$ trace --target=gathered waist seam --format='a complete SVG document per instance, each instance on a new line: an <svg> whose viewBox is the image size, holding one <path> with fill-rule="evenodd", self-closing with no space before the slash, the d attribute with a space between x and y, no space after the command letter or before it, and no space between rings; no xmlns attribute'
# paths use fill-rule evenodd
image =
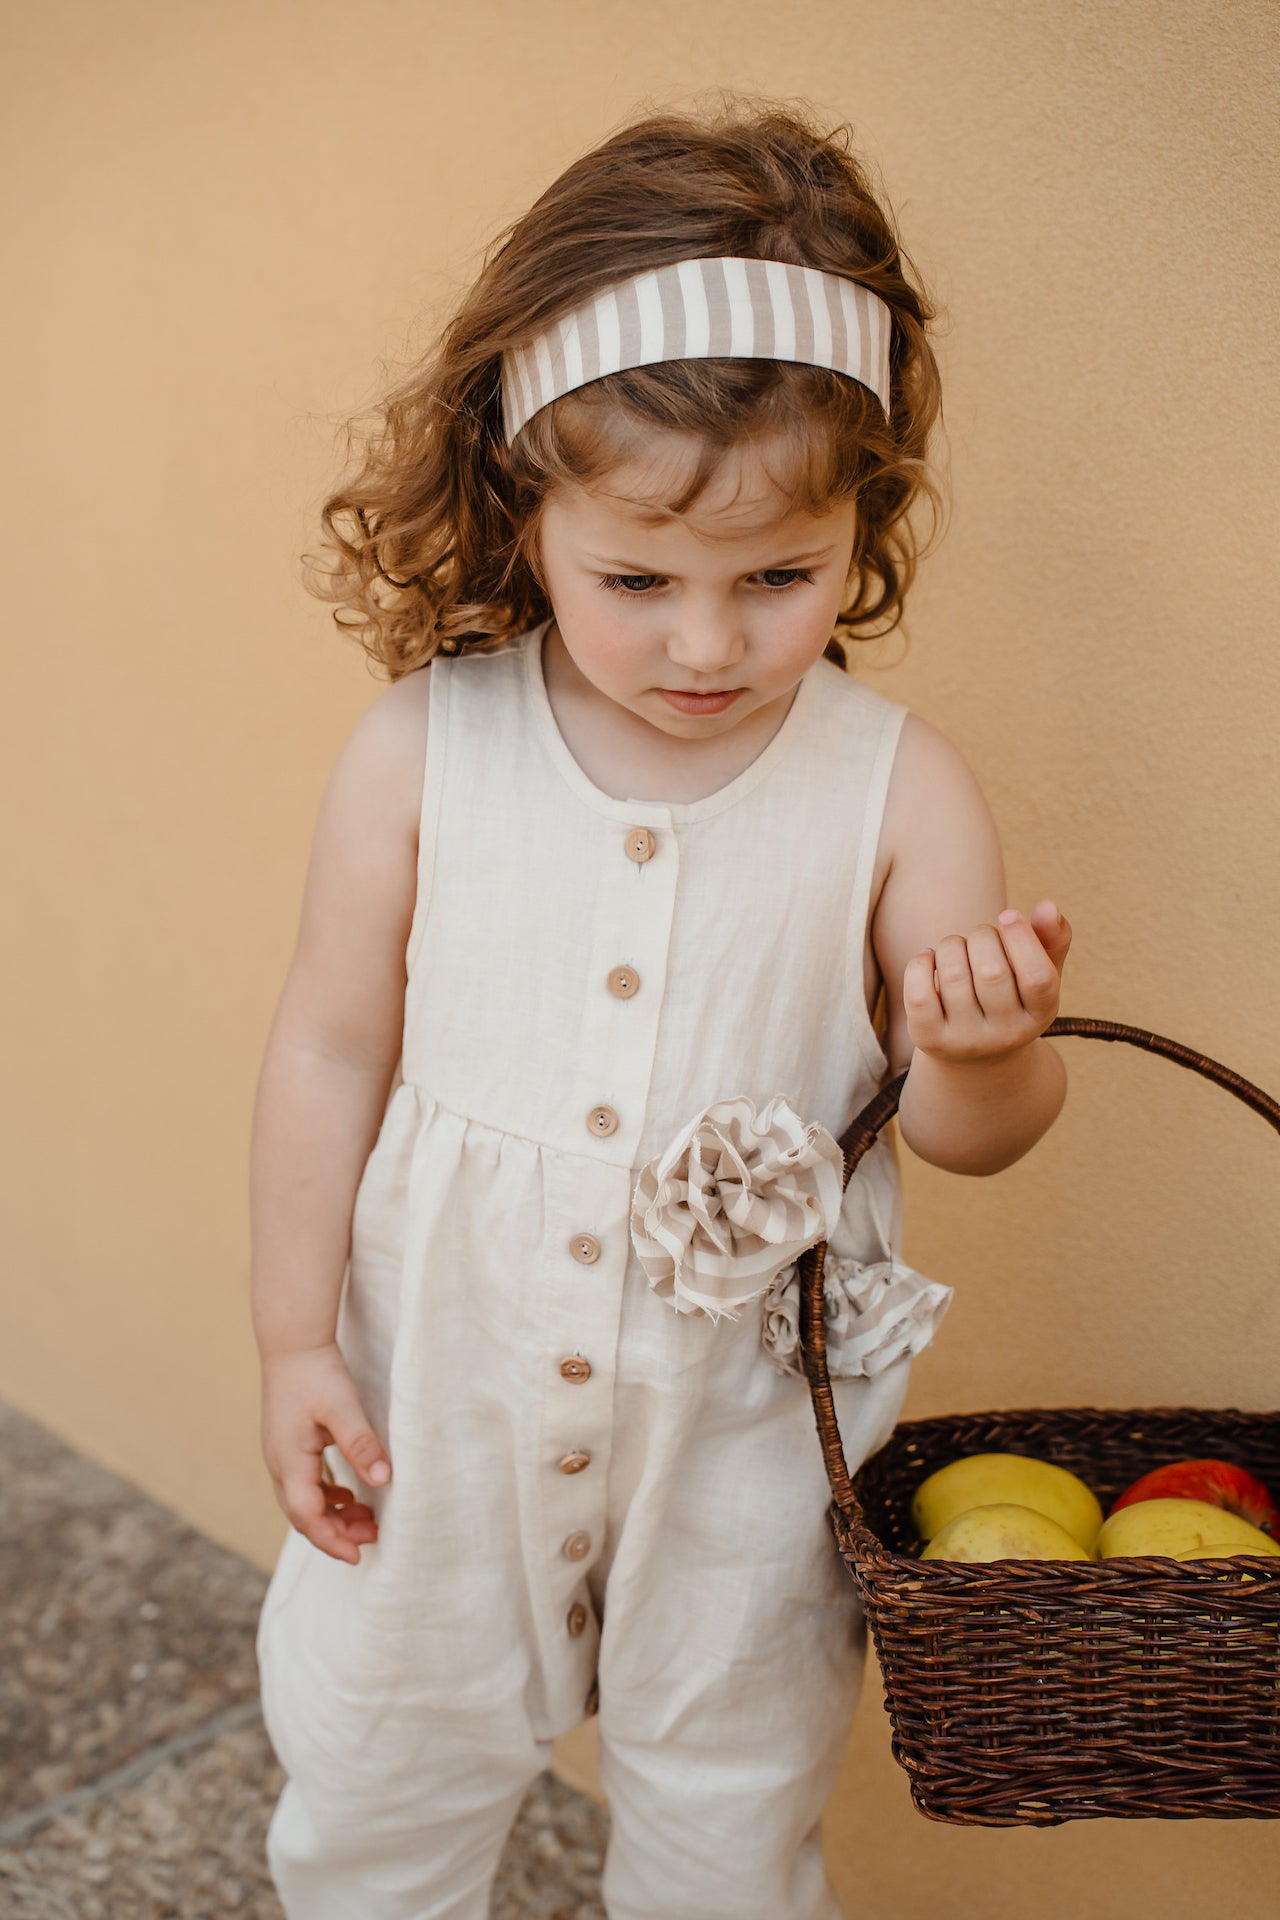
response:
<svg viewBox="0 0 1280 1920"><path fill-rule="evenodd" d="M638 1171L632 1165L603 1160L597 1155L567 1147L556 1141L526 1134L517 1129L487 1119L480 1115L469 1113L444 1101L431 1089L422 1083L403 1077L400 1084L429 1101L443 1113L506 1138L525 1141L543 1151L582 1160L590 1166L611 1165L629 1172Z"/></svg>

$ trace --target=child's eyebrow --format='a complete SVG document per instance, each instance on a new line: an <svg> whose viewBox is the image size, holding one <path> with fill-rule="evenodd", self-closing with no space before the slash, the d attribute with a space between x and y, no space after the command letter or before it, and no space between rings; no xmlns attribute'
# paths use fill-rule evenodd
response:
<svg viewBox="0 0 1280 1920"><path fill-rule="evenodd" d="M774 561L766 568L754 570L783 570L825 558L835 549L830 546ZM619 572L642 574L649 572L662 571L642 567L630 561L589 554L585 557L593 564L609 568Z"/></svg>

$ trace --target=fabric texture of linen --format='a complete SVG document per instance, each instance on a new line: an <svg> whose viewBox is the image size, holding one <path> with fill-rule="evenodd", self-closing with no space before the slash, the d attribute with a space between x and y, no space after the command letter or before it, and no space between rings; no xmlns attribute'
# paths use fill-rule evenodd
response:
<svg viewBox="0 0 1280 1920"><path fill-rule="evenodd" d="M612 797L587 778L558 729L542 676L543 624L493 650L434 659L401 1061L356 1195L337 1339L394 1470L387 1486L368 1488L333 1446L328 1464L378 1514L379 1540L352 1566L287 1533L262 1609L257 1640L266 1726L288 1778L268 1834L268 1860L289 1920L484 1920L493 1873L522 1795L560 1736L598 1709L601 1777L613 1817L602 1890L610 1920L838 1920L818 1825L845 1747L861 1682L866 1634L859 1599L828 1525L829 1492L807 1384L781 1366L764 1333L797 1252L825 1234L829 1261L874 1273L902 1243L898 1172L891 1138L880 1135L843 1192L828 1150L886 1078L888 1063L864 1002L863 949L884 799L905 709L821 659L804 675L781 726L756 759L716 793L688 803ZM922 1310L832 1388L851 1467L890 1437L905 1393L911 1356L934 1324ZM853 1289L850 1326L879 1309Z"/></svg>

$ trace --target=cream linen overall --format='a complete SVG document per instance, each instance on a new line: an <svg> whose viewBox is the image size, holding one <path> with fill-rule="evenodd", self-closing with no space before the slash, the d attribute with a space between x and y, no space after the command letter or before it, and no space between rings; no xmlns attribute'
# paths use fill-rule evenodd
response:
<svg viewBox="0 0 1280 1920"><path fill-rule="evenodd" d="M331 1447L333 1471L379 1514L380 1539L352 1566L288 1533L264 1603L258 1637L265 1723L288 1779L268 1831L268 1861L290 1920L481 1920L510 1823L555 1739L598 1710L601 1777L613 1817L603 1892L610 1920L836 1920L818 1832L860 1691L866 1633L855 1588L828 1528L829 1493L807 1385L765 1353L759 1297L735 1319L676 1310L650 1286L628 1229L636 1173L711 1101L782 1096L837 1138L887 1075L865 1000L862 966L871 880L890 769L905 711L821 658L803 678L782 726L753 763L715 794L683 805L609 797L582 772L557 728L541 670L545 623L487 653L435 658L401 1062L356 1199L337 1339L394 1469L386 1489L369 1489ZM837 1411L851 1467L889 1437L931 1317L917 1306L907 1341L877 1372L835 1380ZM873 1263L901 1246L897 1162L883 1135L846 1189L828 1251Z"/></svg>

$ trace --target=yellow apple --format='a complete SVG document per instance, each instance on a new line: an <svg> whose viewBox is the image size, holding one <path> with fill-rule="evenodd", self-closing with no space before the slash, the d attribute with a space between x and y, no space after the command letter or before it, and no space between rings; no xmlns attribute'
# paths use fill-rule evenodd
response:
<svg viewBox="0 0 1280 1920"><path fill-rule="evenodd" d="M1070 1471L1042 1460L1014 1454L994 1452L963 1456L935 1471L918 1486L912 1501L911 1516L920 1538L928 1540L957 1515L972 1508L994 1504L1010 1504L1033 1509L1059 1525L1084 1549L1085 1557L1091 1557L1104 1519L1100 1503L1086 1484Z"/></svg>
<svg viewBox="0 0 1280 1920"><path fill-rule="evenodd" d="M1103 1525L1097 1545L1098 1558L1153 1556L1177 1558L1194 1550L1214 1546L1233 1555L1276 1555L1278 1546L1266 1534L1238 1516L1212 1504L1186 1498L1168 1497L1136 1502L1110 1515Z"/></svg>
<svg viewBox="0 0 1280 1920"><path fill-rule="evenodd" d="M1280 1544L1264 1535L1265 1545L1255 1543L1243 1548L1238 1542L1201 1545L1176 1553L1172 1557L1180 1561L1248 1556L1280 1557Z"/></svg>
<svg viewBox="0 0 1280 1920"><path fill-rule="evenodd" d="M934 1535L919 1557L925 1560L944 1560L962 1562L982 1562L1010 1558L1022 1559L1087 1560L1093 1558L1068 1531L1043 1513L1028 1507L1006 1502L976 1506L950 1518Z"/></svg>

